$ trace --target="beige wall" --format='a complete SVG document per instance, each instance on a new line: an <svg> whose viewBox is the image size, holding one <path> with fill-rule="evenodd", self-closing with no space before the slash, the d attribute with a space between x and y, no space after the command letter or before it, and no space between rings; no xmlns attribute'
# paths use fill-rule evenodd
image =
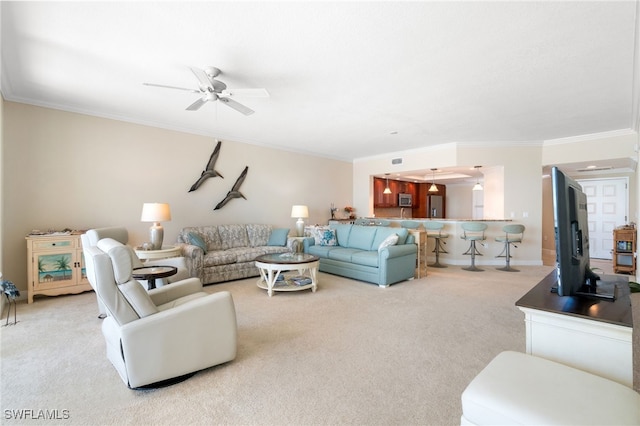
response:
<svg viewBox="0 0 640 426"><path fill-rule="evenodd" d="M84 229L107 226L126 226L130 233L130 243L136 245L148 240L149 223L139 222L143 202L166 202L171 205L172 221L164 223L166 243L174 242L180 229L186 226L233 223L265 223L295 229L295 219L290 218L291 205L307 204L311 214L306 223L327 223L332 202L339 206L352 204L352 167L351 163L223 140L216 168L225 178L208 179L197 191L187 193L204 168L215 145L214 138L183 133L5 101L3 115L4 129L2 170L5 177L3 191L2 264L6 265L3 276L14 281L21 291L26 289L26 246L24 238L32 229ZM227 193L245 166L250 168L241 190L248 200L235 199L217 212L212 209Z"/></svg>

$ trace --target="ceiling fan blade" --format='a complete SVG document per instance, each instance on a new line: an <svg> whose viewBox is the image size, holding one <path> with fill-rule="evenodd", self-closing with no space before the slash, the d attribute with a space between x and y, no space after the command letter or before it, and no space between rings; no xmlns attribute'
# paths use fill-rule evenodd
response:
<svg viewBox="0 0 640 426"><path fill-rule="evenodd" d="M150 83L143 83L143 85L155 87L165 88L181 90L190 92L195 93L201 93L200 91L193 89L180 87L165 85Z"/></svg>
<svg viewBox="0 0 640 426"><path fill-rule="evenodd" d="M270 96L267 90L263 88L259 88L251 89L246 88L244 89L228 89L223 91L221 95L228 96L248 97L261 98L266 98Z"/></svg>
<svg viewBox="0 0 640 426"><path fill-rule="evenodd" d="M198 98L196 101L186 108L186 110L191 111L195 111L199 109L208 101L206 97L202 97L204 98Z"/></svg>
<svg viewBox="0 0 640 426"><path fill-rule="evenodd" d="M190 67L190 69L195 76L198 80L200 84L200 89L205 92L212 93L215 91L210 80L206 73L202 70L198 68Z"/></svg>
<svg viewBox="0 0 640 426"><path fill-rule="evenodd" d="M247 107L229 98L223 97L219 97L218 100L222 102L226 105L240 112L245 115L250 115L254 113L254 111Z"/></svg>

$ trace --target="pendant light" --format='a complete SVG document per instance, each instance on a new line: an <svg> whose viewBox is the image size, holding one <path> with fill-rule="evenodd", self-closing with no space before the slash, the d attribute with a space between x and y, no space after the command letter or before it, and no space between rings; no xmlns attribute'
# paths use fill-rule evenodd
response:
<svg viewBox="0 0 640 426"><path fill-rule="evenodd" d="M475 191L479 191L483 190L483 188L481 184L479 182L479 178L480 174L479 169L483 166L474 166L474 167L476 170L478 175L476 184L473 186L472 190Z"/></svg>
<svg viewBox="0 0 640 426"><path fill-rule="evenodd" d="M428 192L438 192L438 189L436 185L435 184L435 171L438 169L434 168L431 168L432 172L432 185L429 187Z"/></svg>
<svg viewBox="0 0 640 426"><path fill-rule="evenodd" d="M384 174L387 176L386 181L386 187L383 192L383 194L390 194L393 192L390 189L389 185L388 174L389 173Z"/></svg>

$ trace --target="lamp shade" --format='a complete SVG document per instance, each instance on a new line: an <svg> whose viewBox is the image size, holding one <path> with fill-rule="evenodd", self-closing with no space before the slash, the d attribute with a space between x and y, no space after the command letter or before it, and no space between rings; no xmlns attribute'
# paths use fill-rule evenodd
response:
<svg viewBox="0 0 640 426"><path fill-rule="evenodd" d="M306 206L295 206L291 207L291 217L309 217L309 208Z"/></svg>
<svg viewBox="0 0 640 426"><path fill-rule="evenodd" d="M162 222L171 220L171 214L169 204L165 203L144 203L141 216L141 222Z"/></svg>

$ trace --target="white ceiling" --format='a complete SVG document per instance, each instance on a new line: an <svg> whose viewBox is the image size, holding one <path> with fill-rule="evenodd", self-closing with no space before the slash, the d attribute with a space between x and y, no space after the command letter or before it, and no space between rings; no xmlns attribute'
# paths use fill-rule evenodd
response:
<svg viewBox="0 0 640 426"><path fill-rule="evenodd" d="M345 160L444 143L529 142L634 128L636 31L637 1L531 1L295 2L5 2L0 2L2 62L1 90L6 100L67 110ZM235 98L257 112L247 117L219 102L209 103L196 112L184 111L198 96L188 92L144 86L143 82L198 88L189 67L217 66L223 72L219 78L231 88L266 88L271 96L266 99Z"/></svg>

